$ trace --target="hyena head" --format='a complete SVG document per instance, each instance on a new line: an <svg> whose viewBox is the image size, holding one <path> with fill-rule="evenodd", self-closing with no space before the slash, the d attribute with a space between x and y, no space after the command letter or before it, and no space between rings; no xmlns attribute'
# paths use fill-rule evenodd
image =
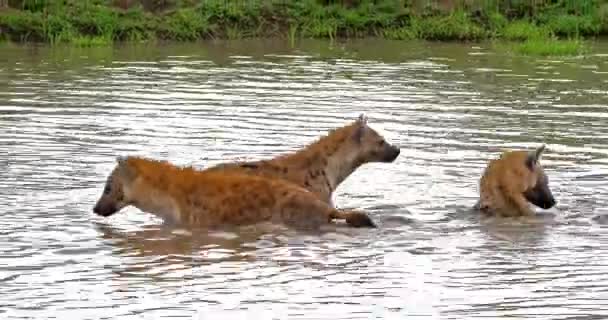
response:
<svg viewBox="0 0 608 320"><path fill-rule="evenodd" d="M93 212L104 217L110 216L118 212L123 208L129 205L130 203L125 193L125 189L132 180L127 167L126 158L118 157L116 166L115 167L107 178L102 194L96 203L93 209Z"/></svg>
<svg viewBox="0 0 608 320"><path fill-rule="evenodd" d="M389 163L394 161L400 153L400 148L387 142L383 136L367 125L367 117L363 114L361 114L355 124L355 132L354 136L355 142L359 150L358 151L361 163L372 162L382 162Z"/></svg>
<svg viewBox="0 0 608 320"><path fill-rule="evenodd" d="M529 172L528 188L523 193L525 198L531 203L543 209L548 209L554 206L556 202L548 184L548 178L540 162L540 157L546 147L543 145L536 150L528 152L525 161L526 168Z"/></svg>

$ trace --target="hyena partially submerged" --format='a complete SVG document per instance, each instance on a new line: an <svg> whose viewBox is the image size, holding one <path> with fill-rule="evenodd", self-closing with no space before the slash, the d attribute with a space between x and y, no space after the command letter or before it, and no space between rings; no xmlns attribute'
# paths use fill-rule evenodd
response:
<svg viewBox="0 0 608 320"><path fill-rule="evenodd" d="M224 163L208 168L209 171L223 170L224 172L233 171L244 172L256 175L286 180L310 191L317 195L319 199L332 206L332 195L341 183L359 167L368 163L391 163L400 155L400 148L389 143L376 131L367 125L367 116L361 114L356 120L342 127L336 128L316 141L295 152L280 155L274 158L255 161ZM340 219L349 219L345 210L344 215L339 215Z"/></svg>
<svg viewBox="0 0 608 320"><path fill-rule="evenodd" d="M548 178L540 162L540 158L545 148L545 144L533 151L508 151L503 153L500 158L490 161L479 182L480 196L475 208L485 213L506 216L519 216L532 215L535 213L528 203L533 204L543 209L548 209L556 205L556 201L549 187Z"/></svg>
<svg viewBox="0 0 608 320"><path fill-rule="evenodd" d="M230 226L252 224L263 222L278 222L297 229L316 229L327 223L341 213L316 197L312 192L284 180L268 178L236 172L213 172L196 170L191 167L178 167L167 162L135 157L117 158L117 164L108 177L102 194L93 208L94 213L103 216L111 216L127 206L131 205L143 211L154 214L171 223L211 228L224 225ZM354 220L349 225L360 227L374 227L373 223L363 212L349 211Z"/></svg>

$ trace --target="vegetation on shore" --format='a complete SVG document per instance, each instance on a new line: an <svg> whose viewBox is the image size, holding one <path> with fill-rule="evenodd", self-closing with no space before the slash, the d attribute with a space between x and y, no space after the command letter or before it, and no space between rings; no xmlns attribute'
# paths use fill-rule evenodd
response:
<svg viewBox="0 0 608 320"><path fill-rule="evenodd" d="M226 38L231 39L257 37L284 37L293 42L298 38L345 38L374 36L397 40L418 39L451 41L502 39L520 42L518 51L522 53L573 54L580 52L583 43L582 38L608 34L608 0L341 0L151 0L0 0L0 37L14 41L36 41L52 43L70 43L81 46L107 45L117 41L140 41L163 40L192 41L200 39ZM535 50L544 47L554 48L549 50Z"/></svg>

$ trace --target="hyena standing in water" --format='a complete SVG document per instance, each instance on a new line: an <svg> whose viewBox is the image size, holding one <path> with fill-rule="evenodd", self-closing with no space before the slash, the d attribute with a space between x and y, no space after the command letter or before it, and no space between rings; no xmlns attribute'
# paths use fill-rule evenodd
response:
<svg viewBox="0 0 608 320"><path fill-rule="evenodd" d="M311 191L327 204L333 206L332 197L333 193L342 182L359 167L367 163L379 162L388 163L395 161L401 150L396 146L390 144L376 131L367 125L367 117L362 113L355 121L345 126L332 130L325 136L295 152L281 155L271 159L244 162L224 163L208 168L209 171L222 170L226 172L231 171L238 171L272 178L283 179ZM345 219L348 224L360 225L372 220L366 216L341 210L338 219Z"/></svg>
<svg viewBox="0 0 608 320"><path fill-rule="evenodd" d="M534 215L534 210L529 206L529 202L541 208L546 209L553 207L556 203L548 184L548 179L540 162L541 155L545 148L545 144L533 151L508 151L503 153L500 158L490 161L479 182L480 196L475 208L485 213L506 216L521 216Z"/></svg>
<svg viewBox="0 0 608 320"><path fill-rule="evenodd" d="M213 172L196 170L191 167L180 168L165 161L159 161L136 157L117 158L117 164L107 179L103 192L92 210L97 214L106 217L116 213L125 207L131 205L143 211L157 215L167 222L182 225L203 227L234 226L267 222L278 222L297 229L317 229L339 215L338 211L319 199L311 192L287 181L234 172ZM351 210L350 214L358 214Z"/></svg>

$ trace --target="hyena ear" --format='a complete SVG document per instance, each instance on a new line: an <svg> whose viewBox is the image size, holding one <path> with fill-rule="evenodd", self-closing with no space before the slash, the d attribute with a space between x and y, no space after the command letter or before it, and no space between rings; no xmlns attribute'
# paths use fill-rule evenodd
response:
<svg viewBox="0 0 608 320"><path fill-rule="evenodd" d="M528 155L526 159L526 164L532 171L534 168L538 163L542 154L544 151L546 146L543 144L535 150L533 151L528 152Z"/></svg>
<svg viewBox="0 0 608 320"><path fill-rule="evenodd" d="M354 135L353 137L356 142L359 143L361 142L366 129L367 123L367 117L365 114L361 113L357 119L357 126L355 130Z"/></svg>
<svg viewBox="0 0 608 320"><path fill-rule="evenodd" d="M130 181L131 180L135 177L135 173L133 169L129 163L127 162L128 157L121 156L117 156L116 158L117 166L117 170L120 174L123 177Z"/></svg>
<svg viewBox="0 0 608 320"><path fill-rule="evenodd" d="M362 113L358 116L357 121L363 125L367 124L368 118L365 114L366 113Z"/></svg>
<svg viewBox="0 0 608 320"><path fill-rule="evenodd" d="M127 158L124 156L117 156L116 159L117 164L122 166L122 165L126 164L126 162Z"/></svg>

